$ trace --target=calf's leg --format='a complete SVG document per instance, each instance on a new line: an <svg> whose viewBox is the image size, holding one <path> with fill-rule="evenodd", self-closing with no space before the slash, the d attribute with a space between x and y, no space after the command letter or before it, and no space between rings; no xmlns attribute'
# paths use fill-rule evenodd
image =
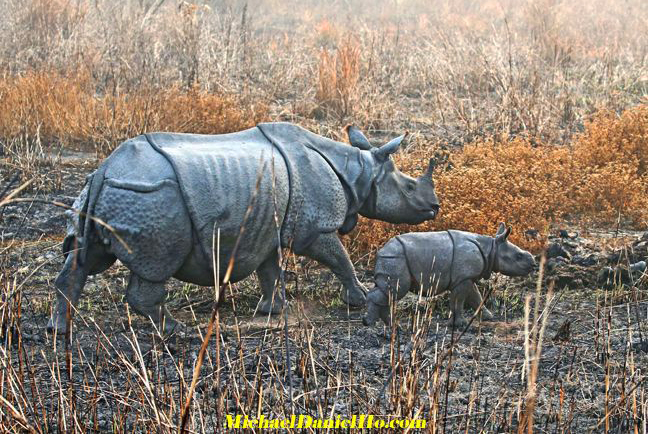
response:
<svg viewBox="0 0 648 434"><path fill-rule="evenodd" d="M466 301L469 307L475 310L478 309L482 302L482 297L480 292L477 287L473 283L471 290L468 295ZM493 315L490 310L483 306L481 312L481 318L488 321L493 319Z"/></svg>
<svg viewBox="0 0 648 434"><path fill-rule="evenodd" d="M461 327L466 326L467 322L463 315L464 305L465 301L472 292L474 284L471 280L464 280L455 286L452 290L450 296L450 307L452 314L450 321L451 326L454 322L454 327Z"/></svg>

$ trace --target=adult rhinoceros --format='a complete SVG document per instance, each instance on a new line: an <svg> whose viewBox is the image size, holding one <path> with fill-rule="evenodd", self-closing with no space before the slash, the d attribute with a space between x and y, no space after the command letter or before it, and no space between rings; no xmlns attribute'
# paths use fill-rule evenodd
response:
<svg viewBox="0 0 648 434"><path fill-rule="evenodd" d="M289 247L295 253L307 256L329 267L343 283L342 300L353 306L364 306L366 291L356 277L353 266L337 234L352 231L359 215L390 222L417 224L435 217L440 208L432 179L432 163L422 178L414 179L399 172L389 156L399 148L404 135L374 149L358 129L347 129L352 146L330 140L289 123L265 123L241 132L221 135L202 135L167 133L144 134L122 143L88 179L69 216L68 232L63 245L66 261L56 280L57 306L47 328L65 331L68 300L76 305L88 275L104 272L117 258L131 271L126 298L131 308L172 330L176 323L163 305L166 297L165 283L170 277L204 286L214 285L213 235L220 231L219 262L224 265L229 261L247 209L252 206L237 252L231 282L239 281L256 270L263 293L257 309L265 313L280 311L283 300L273 293L280 270L277 247ZM220 267L219 279L223 279L226 266Z"/></svg>

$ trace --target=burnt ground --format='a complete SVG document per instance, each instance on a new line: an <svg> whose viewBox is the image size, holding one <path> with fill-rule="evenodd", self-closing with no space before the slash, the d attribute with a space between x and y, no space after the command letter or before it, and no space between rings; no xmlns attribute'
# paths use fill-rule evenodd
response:
<svg viewBox="0 0 648 434"><path fill-rule="evenodd" d="M246 413L282 416L294 413L330 416L366 413L425 417L438 431L515 431L531 412L537 432L625 431L646 426L648 410L645 381L648 364L648 294L642 273L626 273L627 265L648 259L648 235L614 229L587 230L566 228L568 233L549 240L557 257L548 260L544 279L536 272L523 280L498 276L483 284L484 291L495 288L487 304L496 317L492 322L475 321L464 333L447 329L447 297L427 299L410 295L397 306L397 328L363 327L359 310L348 311L337 296L340 286L328 271L303 258L287 257L288 328L284 328L284 316L269 318L253 315L259 292L254 276L227 289L226 299L219 310L219 328L211 339L194 394L190 425L196 432L222 427L224 414ZM214 291L172 280L169 310L188 327L163 341L141 317L129 314L123 298L129 271L120 264L88 280L69 341L48 334L45 327L54 302L53 281L62 263L61 244L64 232L63 210L45 203L28 202L6 206L0 218L0 262L2 294L3 388L12 391L7 398L29 424L47 429L112 430L141 430L177 424L213 305ZM94 163L71 159L58 164L55 179L46 166L41 172L43 190L27 191L22 195L71 204ZM19 418L3 407L2 422L6 427L20 427ZM362 281L371 286L370 269L365 259L356 265ZM12 176L12 166L1 166L2 189ZM538 334L542 334L540 358L530 357ZM529 298L529 332L525 333L525 301ZM527 335L532 349L524 351ZM290 358L286 359L286 329ZM616 278L608 270L621 270ZM294 408L289 402L291 384Z"/></svg>

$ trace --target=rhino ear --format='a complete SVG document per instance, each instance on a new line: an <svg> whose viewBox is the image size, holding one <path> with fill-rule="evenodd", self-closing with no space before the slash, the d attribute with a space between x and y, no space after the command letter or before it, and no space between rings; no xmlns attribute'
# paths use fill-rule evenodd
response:
<svg viewBox="0 0 648 434"><path fill-rule="evenodd" d="M392 140L386 144L378 148L372 149L372 152L376 159L381 162L384 162L388 160L390 155L396 152L399 148L409 133L408 132Z"/></svg>
<svg viewBox="0 0 648 434"><path fill-rule="evenodd" d="M358 148L362 150L370 150L373 148L369 141L363 133L356 127L352 125L347 125L345 128L350 144L354 147Z"/></svg>
<svg viewBox="0 0 648 434"><path fill-rule="evenodd" d="M506 226L502 221L499 226L497 233L495 237L498 242L502 242L506 241L510 234L512 230L511 226L506 227Z"/></svg>

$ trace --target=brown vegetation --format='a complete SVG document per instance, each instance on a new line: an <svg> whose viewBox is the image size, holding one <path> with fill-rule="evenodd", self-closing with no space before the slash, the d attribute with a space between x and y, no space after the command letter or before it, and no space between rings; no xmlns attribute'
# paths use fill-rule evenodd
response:
<svg viewBox="0 0 648 434"><path fill-rule="evenodd" d="M0 117L0 137L10 140L21 135L37 136L51 147L61 144L68 146L83 144L95 149L100 156L106 156L119 142L147 131L167 131L217 134L241 130L253 126L267 117L267 107L260 103L243 106L235 97L224 94L212 93L193 87L185 90L175 86L163 89L143 88L128 93L109 93L102 95L96 94L96 85L88 71L63 74L52 71L29 72L0 80L0 93L4 107L13 107L13 109L4 111Z"/></svg>
<svg viewBox="0 0 648 434"><path fill-rule="evenodd" d="M436 185L442 202L442 211L438 220L414 227L399 227L371 220L362 220L359 233L363 235L354 240L353 247L361 252L373 251L391 237L405 230L412 231L458 228L479 233L493 233L497 221L506 221L516 228L512 237L516 243L537 250L544 245L543 239L554 225L566 222L584 225L614 226L619 223L626 227L641 229L648 227L648 106L644 105L626 111L620 116L605 111L586 125L585 132L577 136L570 147L558 147L535 143L522 139L477 141L449 154L445 167L441 166L435 174ZM407 172L415 173L426 166L432 147L423 144L407 154L397 157L400 167ZM540 239L526 239L523 233L530 229L538 230L541 235Z"/></svg>

